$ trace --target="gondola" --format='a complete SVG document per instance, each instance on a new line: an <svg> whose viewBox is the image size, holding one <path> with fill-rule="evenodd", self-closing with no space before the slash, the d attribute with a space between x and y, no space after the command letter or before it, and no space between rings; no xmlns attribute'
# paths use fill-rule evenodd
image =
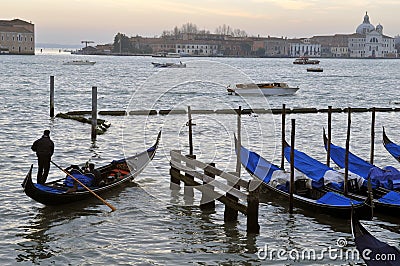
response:
<svg viewBox="0 0 400 266"><path fill-rule="evenodd" d="M385 130L383 127L383 144L386 149L396 160L400 162L400 145L393 143L387 136L385 132Z"/></svg>
<svg viewBox="0 0 400 266"><path fill-rule="evenodd" d="M358 219L352 216L351 223L351 227L352 233L356 246L361 258L363 259L368 266L372 266L393 265L391 266L399 265L400 257L400 252L397 248L379 240L369 233L362 225Z"/></svg>
<svg viewBox="0 0 400 266"><path fill-rule="evenodd" d="M360 201L366 201L370 206L372 198L372 201L375 211L384 214L397 217L400 217L400 193L393 191L386 191L379 189L375 189L371 187L371 195L368 191L368 182L363 178L353 173L349 172L348 177L347 188L348 192L347 197ZM313 180L313 186L324 191L331 191L343 194L344 180L344 173L336 170L326 165L306 154L295 149L294 154L294 167L308 177ZM287 160L290 160L290 146L285 142L285 156Z"/></svg>
<svg viewBox="0 0 400 266"><path fill-rule="evenodd" d="M129 182L142 172L155 155L161 135L161 130L158 134L155 144L146 150L136 155L118 160L112 162L96 169L103 181L95 186L85 184L90 190L99 195L113 190ZM32 173L33 165L31 165L30 169L22 184L25 194L34 200L45 205L60 205L84 200L93 197L92 193L79 185L76 191L70 192L73 185L73 180L67 176L58 180L42 184L33 183L32 178ZM77 166L71 166L66 169L68 173L79 179L83 177L86 178L89 176L81 172Z"/></svg>
<svg viewBox="0 0 400 266"><path fill-rule="evenodd" d="M400 190L400 171L392 166L386 166L383 168L378 167L349 152L348 161L348 170L362 177L366 180L371 177L372 186L375 188L380 187L386 190ZM343 148L330 143L330 158L341 168L345 168L345 158L346 150ZM325 149L327 150L328 140L324 130L323 135Z"/></svg>
<svg viewBox="0 0 400 266"><path fill-rule="evenodd" d="M301 176L296 176L295 187L293 197L294 206L314 211L312 213L322 213L337 217L350 219L350 217L352 206L359 217L369 217L370 210L364 202L353 200L334 192L326 192L306 186L306 179ZM262 185L269 191L288 200L290 196L289 191L289 181L290 173L285 172L284 170L271 163L256 153L247 149L242 146L240 151L241 162L250 175L262 181Z"/></svg>

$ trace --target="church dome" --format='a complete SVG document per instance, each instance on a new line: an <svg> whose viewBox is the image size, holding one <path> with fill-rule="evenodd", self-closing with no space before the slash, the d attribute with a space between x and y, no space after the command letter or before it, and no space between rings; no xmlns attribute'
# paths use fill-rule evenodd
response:
<svg viewBox="0 0 400 266"><path fill-rule="evenodd" d="M363 23L358 26L356 30L356 33L363 34L365 34L374 30L375 30L375 27L370 23L368 13L367 15L367 11L364 17Z"/></svg>

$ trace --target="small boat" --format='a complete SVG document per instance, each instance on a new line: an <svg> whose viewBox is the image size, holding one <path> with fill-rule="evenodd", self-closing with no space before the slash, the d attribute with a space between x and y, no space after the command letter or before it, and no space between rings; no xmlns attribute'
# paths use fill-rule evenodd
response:
<svg viewBox="0 0 400 266"><path fill-rule="evenodd" d="M308 179L297 175L296 179L293 197L295 207L300 207L311 210L316 213L323 213L337 217L342 217L350 219L351 212L353 208L359 217L369 217L370 211L365 202L356 201L334 192L324 192L311 186L308 186ZM290 177L290 173L285 172L284 170L271 163L256 153L247 149L242 146L240 152L241 162L250 175L262 181L262 185L275 195L284 197L288 200L290 195L288 181Z"/></svg>
<svg viewBox="0 0 400 266"><path fill-rule="evenodd" d="M129 182L142 172L155 155L161 135L161 130L158 134L156 143L145 151L133 156L114 161L96 169L104 182L97 185L89 185L90 176L81 172L78 166L71 166L67 168L67 172L80 180L96 194L101 194L115 189ZM72 177L66 176L58 180L41 184L33 183L32 178L32 172L33 164L22 184L25 194L34 200L45 205L60 205L84 200L93 197L92 193L79 185L76 191L70 192L73 185Z"/></svg>
<svg viewBox="0 0 400 266"><path fill-rule="evenodd" d="M157 68L184 68L186 67L186 63L181 63L183 62L177 63L162 63L152 62L153 66Z"/></svg>
<svg viewBox="0 0 400 266"><path fill-rule="evenodd" d="M371 266L390 265L394 266L399 265L400 257L400 252L397 248L379 240L369 233L367 229L361 224L359 220L352 216L351 219L351 229L355 244L361 258L365 261L366 265Z"/></svg>
<svg viewBox="0 0 400 266"><path fill-rule="evenodd" d="M323 68L307 68L307 72L323 72Z"/></svg>
<svg viewBox="0 0 400 266"><path fill-rule="evenodd" d="M74 60L72 61L64 62L63 65L93 65L97 62L94 61L84 60Z"/></svg>
<svg viewBox="0 0 400 266"><path fill-rule="evenodd" d="M318 60L314 59L310 59L307 57L302 57L295 59L296 60L292 63L295 64L299 64L303 65L308 64L318 64L321 62Z"/></svg>
<svg viewBox="0 0 400 266"><path fill-rule="evenodd" d="M386 166L382 168L376 166L353 154L354 153L349 152L348 161L348 170L353 173L358 175L365 179L371 178L373 188L377 188L380 187L386 191L393 190L400 190L400 171L392 166ZM330 158L341 168L345 169L345 159L346 149L343 148L330 143ZM327 151L328 140L324 131L323 135L325 148Z"/></svg>
<svg viewBox="0 0 400 266"><path fill-rule="evenodd" d="M391 141L387 136L385 132L385 130L383 127L383 144L385 148L396 160L400 162L400 145L397 144Z"/></svg>
<svg viewBox="0 0 400 266"><path fill-rule="evenodd" d="M166 57L169 58L180 58L181 57L179 53L176 53L170 52L166 54Z"/></svg>
<svg viewBox="0 0 400 266"><path fill-rule="evenodd" d="M287 83L281 82L275 82L273 83L256 83L240 84L228 85L227 90L229 94L242 95L261 95L270 96L287 95L291 95L296 93L299 88L297 87L288 87Z"/></svg>
<svg viewBox="0 0 400 266"><path fill-rule="evenodd" d="M178 53L168 52L169 53L165 52L159 52L157 53L152 55L152 57L160 57L175 58L179 58L182 56Z"/></svg>
<svg viewBox="0 0 400 266"><path fill-rule="evenodd" d="M324 191L332 191L338 193L343 194L344 180L344 173L327 166L319 161L302 152L295 149L294 152L294 167L299 171L312 180L312 185L317 188ZM376 197L372 200L374 208L377 212L391 216L400 217L400 193L393 191L383 191L379 189L371 189L371 196L368 192L368 181L361 177L353 173L349 173L348 179L348 192L347 197L358 201L371 202L371 198ZM285 142L285 156L288 161L290 160L290 146Z"/></svg>

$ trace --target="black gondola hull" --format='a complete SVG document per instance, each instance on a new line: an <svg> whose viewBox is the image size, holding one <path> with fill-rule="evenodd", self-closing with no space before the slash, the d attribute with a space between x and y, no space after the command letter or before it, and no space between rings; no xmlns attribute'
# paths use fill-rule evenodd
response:
<svg viewBox="0 0 400 266"><path fill-rule="evenodd" d="M22 184L25 194L34 200L45 205L51 206L83 201L95 197L90 191L83 189L73 192L67 192L69 187L58 186L54 186L55 182L51 182L41 185L33 183L32 178L32 174L33 164L30 169ZM123 176L116 178L108 184L98 187L90 187L91 191L98 195L103 195L109 192L114 191L128 184L138 175L142 172L148 163L152 160L155 155L161 134L160 132L154 145L147 150L134 156L124 159L119 161L119 165L124 164L126 172ZM115 164L111 163L97 169L101 172L107 173L115 169L120 170Z"/></svg>
<svg viewBox="0 0 400 266"><path fill-rule="evenodd" d="M339 218L350 219L352 210L353 208L357 217L367 219L371 219L371 210L365 203L351 206L336 206L332 205L322 204L315 203L315 201L295 194L294 193L293 198L294 207L300 208L311 211L317 214L321 213L333 216ZM278 189L266 183L261 183L267 190L275 195L285 199L289 205L289 193Z"/></svg>

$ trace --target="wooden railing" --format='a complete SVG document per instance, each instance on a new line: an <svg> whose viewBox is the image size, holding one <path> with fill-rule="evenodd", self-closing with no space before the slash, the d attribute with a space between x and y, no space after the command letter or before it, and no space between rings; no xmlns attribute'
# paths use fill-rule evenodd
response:
<svg viewBox="0 0 400 266"><path fill-rule="evenodd" d="M171 157L170 166L171 184L170 188L174 190L179 189L181 181L184 183L185 195L193 197L195 189L201 192L202 196L200 202L200 207L202 210L213 209L215 206L215 199L225 205L224 218L225 222L233 221L237 220L238 211L247 216L247 232L252 233L259 233L258 215L259 203L259 188L260 182L255 180L247 181L239 178L235 172L225 172L217 168L211 163L209 164L196 160L194 156L183 156L179 150L172 150L170 153Z"/></svg>

